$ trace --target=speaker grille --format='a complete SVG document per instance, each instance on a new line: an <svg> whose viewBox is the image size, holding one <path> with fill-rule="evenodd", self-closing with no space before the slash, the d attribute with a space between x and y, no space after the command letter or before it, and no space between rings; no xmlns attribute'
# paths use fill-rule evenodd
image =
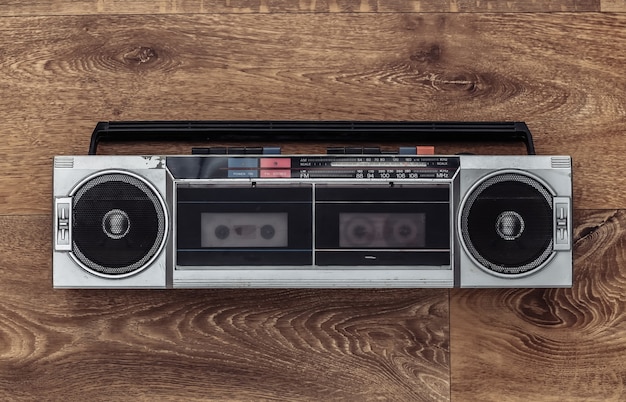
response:
<svg viewBox="0 0 626 402"><path fill-rule="evenodd" d="M166 228L166 217L163 205L154 190L141 179L125 173L108 173L94 177L83 184L75 193L73 200L73 253L84 266L97 273L113 276L128 275L145 268L157 254L163 245Z"/></svg>
<svg viewBox="0 0 626 402"><path fill-rule="evenodd" d="M469 195L465 202L461 215L461 229L462 239L468 251L484 268L495 273L505 275L516 275L528 273L538 268L551 256L553 249L553 210L551 193L538 181L521 173L503 173L491 177L479 184Z"/></svg>

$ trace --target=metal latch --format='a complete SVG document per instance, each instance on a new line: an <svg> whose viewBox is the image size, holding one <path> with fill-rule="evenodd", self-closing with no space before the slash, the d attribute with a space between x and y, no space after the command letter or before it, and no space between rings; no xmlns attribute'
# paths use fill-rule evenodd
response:
<svg viewBox="0 0 626 402"><path fill-rule="evenodd" d="M72 198L66 197L68 198L56 198L55 201L54 215L55 243L55 250L64 251L71 251L72 244L71 239L72 213L71 207L72 203Z"/></svg>
<svg viewBox="0 0 626 402"><path fill-rule="evenodd" d="M572 223L570 198L566 197L554 197L553 201L554 225L554 250L567 250L571 249Z"/></svg>

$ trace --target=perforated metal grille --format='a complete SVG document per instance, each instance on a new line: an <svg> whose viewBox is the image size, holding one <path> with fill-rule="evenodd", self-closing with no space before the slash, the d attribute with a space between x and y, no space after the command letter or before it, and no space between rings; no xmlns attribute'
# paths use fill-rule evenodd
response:
<svg viewBox="0 0 626 402"><path fill-rule="evenodd" d="M121 173L111 173L97 176L83 184L76 192L73 199L73 252L77 259L88 268L98 273L109 275L125 275L144 268L161 249L165 235L166 225L166 215L159 198L152 189L141 180L133 176Z"/></svg>
<svg viewBox="0 0 626 402"><path fill-rule="evenodd" d="M503 173L489 178L476 187L468 197L461 213L461 229L462 239L468 251L482 266L498 274L515 275L527 273L540 267L553 253L553 222L552 195L543 185L533 178L517 173Z"/></svg>

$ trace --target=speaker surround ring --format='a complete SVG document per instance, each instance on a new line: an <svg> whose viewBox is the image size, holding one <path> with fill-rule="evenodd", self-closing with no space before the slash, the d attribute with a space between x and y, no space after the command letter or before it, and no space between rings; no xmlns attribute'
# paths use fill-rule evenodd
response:
<svg viewBox="0 0 626 402"><path fill-rule="evenodd" d="M169 224L168 210L161 194L147 179L133 172L122 170L103 170L90 175L79 182L71 191L73 221L72 228L73 236L71 256L74 261L91 274L105 278L122 278L138 274L151 265L162 252L166 243Z"/></svg>
<svg viewBox="0 0 626 402"><path fill-rule="evenodd" d="M503 278L517 278L533 274L542 268L554 257L553 242L553 202L554 192L545 181L526 171L508 169L493 172L477 180L465 194L459 208L457 228L460 242L466 254L474 264L489 274Z"/></svg>

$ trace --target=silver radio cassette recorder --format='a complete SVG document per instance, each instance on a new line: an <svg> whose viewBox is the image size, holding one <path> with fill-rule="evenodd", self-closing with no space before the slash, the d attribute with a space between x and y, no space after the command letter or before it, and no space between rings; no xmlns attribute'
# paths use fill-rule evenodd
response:
<svg viewBox="0 0 626 402"><path fill-rule="evenodd" d="M572 286L572 192L571 159L566 156L547 156L327 155L263 155L121 156L61 156L54 158L53 221L53 285L58 288L327 287L566 287Z"/></svg>

